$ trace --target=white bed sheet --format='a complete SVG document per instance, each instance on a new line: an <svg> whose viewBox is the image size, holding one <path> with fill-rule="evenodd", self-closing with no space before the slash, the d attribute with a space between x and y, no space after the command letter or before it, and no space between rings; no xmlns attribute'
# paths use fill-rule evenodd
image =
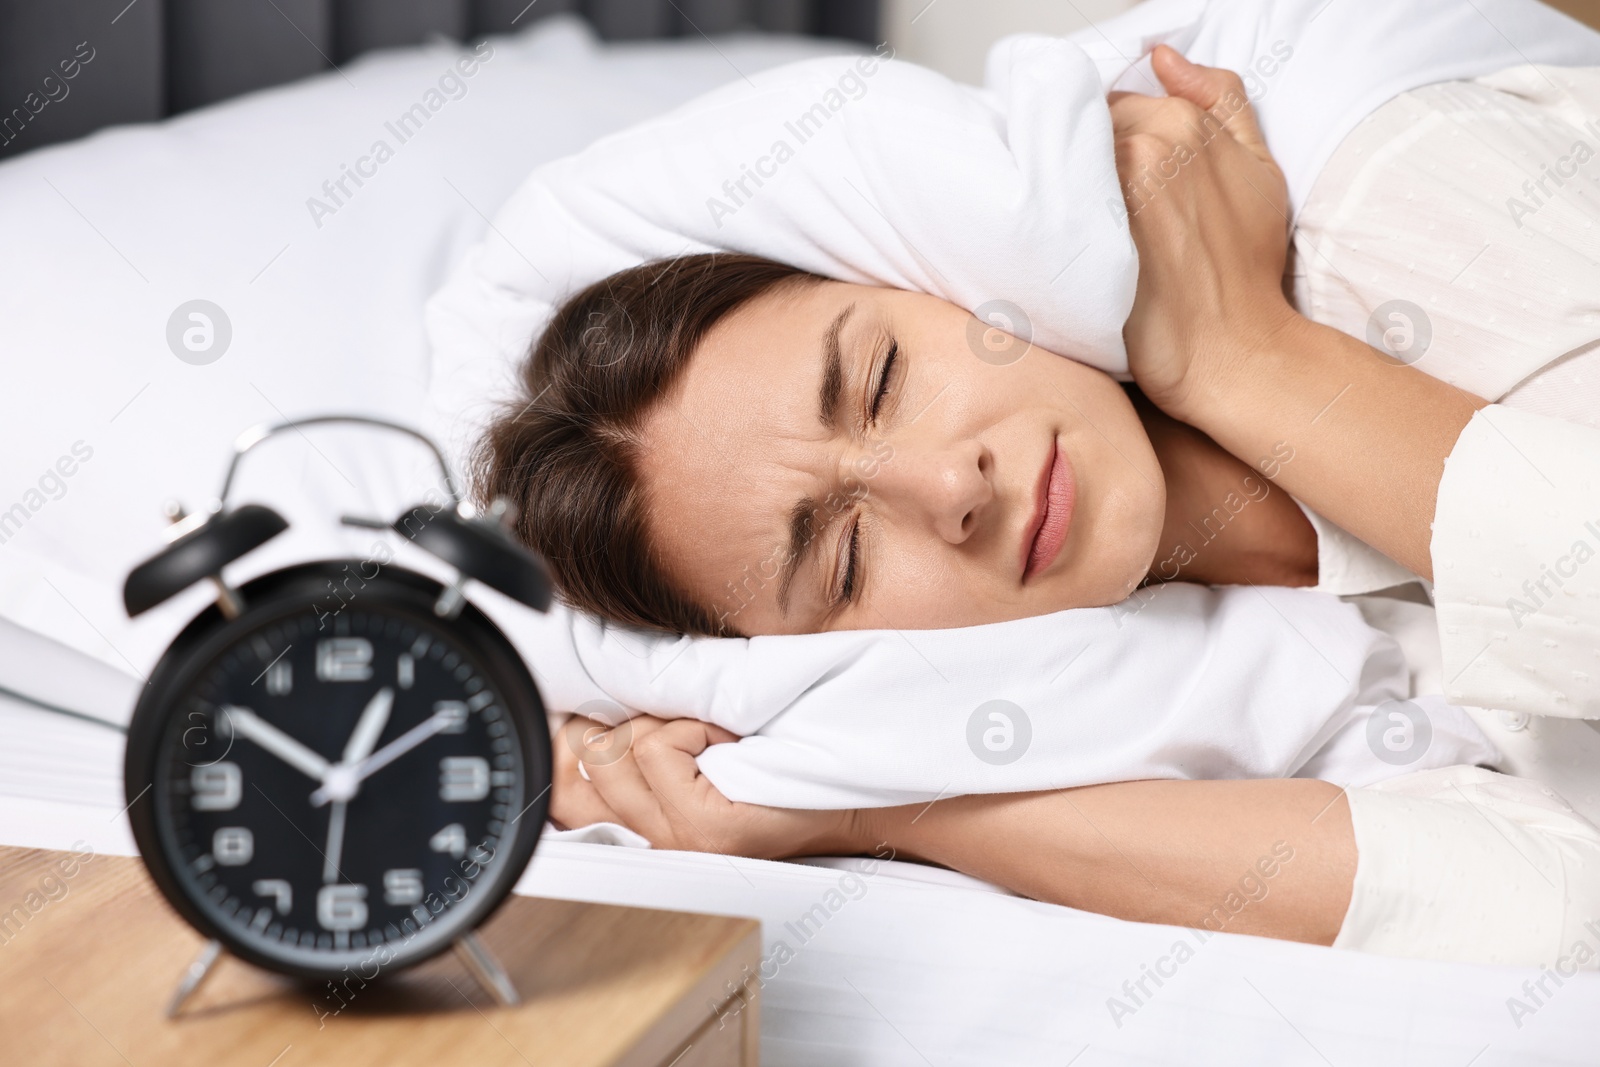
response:
<svg viewBox="0 0 1600 1067"><path fill-rule="evenodd" d="M767 1067L815 1065L830 1067L1045 1067L1153 1064L1230 1067L1246 1064L1370 1067L1498 1067L1597 1063L1594 1020L1600 1017L1600 974L1567 978L1532 1016L1514 1019L1506 1004L1542 975L1531 969L1465 966L1390 959L1223 933L1204 940L1181 928L1131 923L1022 899L957 874L900 862L881 863L860 892L840 879L859 859L788 863L546 840L516 888L521 894L756 917L763 927L762 1057ZM0 844L64 848L82 840L103 854L135 854L121 790L122 737L108 729L42 712L0 694ZM10 678L71 677L78 699L104 702L86 709L121 722L133 680L120 680L83 654L0 626L0 684ZM1157 966L1171 974L1136 1003L1123 987ZM827 915L799 934L796 929L819 902ZM1189 945L1193 957L1177 964L1174 945ZM1134 1010L1112 1015L1111 997Z"/></svg>

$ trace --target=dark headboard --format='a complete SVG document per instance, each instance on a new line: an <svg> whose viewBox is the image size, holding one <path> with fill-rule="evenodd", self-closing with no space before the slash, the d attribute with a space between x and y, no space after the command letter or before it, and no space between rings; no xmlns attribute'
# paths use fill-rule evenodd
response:
<svg viewBox="0 0 1600 1067"><path fill-rule="evenodd" d="M511 32L558 11L582 14L606 40L711 35L750 28L878 42L878 0L175 0L0 0L0 159L50 143L79 137L107 125L154 120L238 94L317 73L370 49L419 43L438 33L463 42L491 33Z"/></svg>

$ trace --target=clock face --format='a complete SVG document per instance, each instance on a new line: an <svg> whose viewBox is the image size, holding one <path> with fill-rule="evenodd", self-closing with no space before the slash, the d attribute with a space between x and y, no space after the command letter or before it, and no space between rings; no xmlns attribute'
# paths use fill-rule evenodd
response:
<svg viewBox="0 0 1600 1067"><path fill-rule="evenodd" d="M335 613L306 593L309 582L295 582L264 598L245 587L246 613L195 645L174 644L172 668L156 672L163 689L149 713L136 716L130 743L130 796L137 746L151 794L140 847L162 886L189 918L242 956L282 970L317 976L376 959L403 966L439 951L488 916L520 874L543 822L548 753L543 715L529 716L538 695L502 636L475 611L447 621L432 614L428 591L401 584L366 587Z"/></svg>

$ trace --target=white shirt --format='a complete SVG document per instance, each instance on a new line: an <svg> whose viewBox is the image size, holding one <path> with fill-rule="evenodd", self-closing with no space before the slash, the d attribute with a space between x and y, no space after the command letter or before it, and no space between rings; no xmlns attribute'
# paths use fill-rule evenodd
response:
<svg viewBox="0 0 1600 1067"><path fill-rule="evenodd" d="M1397 356L1496 403L1476 414L1456 442L1439 489L1432 544L1434 581L1431 585L1307 508L1319 540L1319 589L1357 598L1374 623L1394 633L1417 665L1418 684L1470 710L1507 757L1504 769L1553 784L1580 809L1599 816L1600 733L1573 718L1600 718L1600 225L1600 121L1600 68L1519 67L1473 81L1445 82L1402 94L1371 115L1345 139L1323 170L1298 221L1292 264L1297 305L1311 318L1380 344L1387 329ZM1417 627L1414 607L1369 594L1412 582L1431 592L1437 628ZM1401 314L1368 328L1380 310Z"/></svg>
<svg viewBox="0 0 1600 1067"><path fill-rule="evenodd" d="M1519 67L1473 81L1446 82L1404 93L1370 115L1342 142L1316 182L1297 226L1294 255L1296 301L1307 316L1366 339L1376 311L1387 313L1379 329L1412 328L1413 348L1396 353L1437 377L1518 410L1600 428L1600 227L1600 156L1580 165L1573 146L1581 141L1600 154L1600 124L1588 129L1586 115L1600 115L1600 69ZM1319 516L1308 512L1319 536L1319 588L1338 594L1358 594L1421 579ZM1557 186L1558 172L1540 189L1523 190L1529 174L1544 175L1552 168L1576 172ZM1383 308L1392 301L1407 301L1424 311L1425 322L1410 322L1406 308ZM1421 230L1413 222L1420 211L1432 220Z"/></svg>

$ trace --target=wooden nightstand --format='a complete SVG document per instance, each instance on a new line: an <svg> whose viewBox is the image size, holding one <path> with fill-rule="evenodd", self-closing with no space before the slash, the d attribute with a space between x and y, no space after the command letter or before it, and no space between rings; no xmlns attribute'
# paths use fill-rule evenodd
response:
<svg viewBox="0 0 1600 1067"><path fill-rule="evenodd" d="M1550 5L1593 27L1600 28L1600 0L1544 0Z"/></svg>
<svg viewBox="0 0 1600 1067"><path fill-rule="evenodd" d="M494 1005L453 955L441 956L409 972L364 986L354 978L338 997L326 988L296 984L227 957L173 1021L163 1017L167 999L203 940L171 912L136 859L100 856L74 862L76 854L0 847L0 1063L206 1067L237 1064L255 1067L532 1064L536 1067L754 1067L758 1061L759 989L746 981L759 967L760 933L756 920L513 897L480 932L522 992L523 1004L509 1009Z"/></svg>

